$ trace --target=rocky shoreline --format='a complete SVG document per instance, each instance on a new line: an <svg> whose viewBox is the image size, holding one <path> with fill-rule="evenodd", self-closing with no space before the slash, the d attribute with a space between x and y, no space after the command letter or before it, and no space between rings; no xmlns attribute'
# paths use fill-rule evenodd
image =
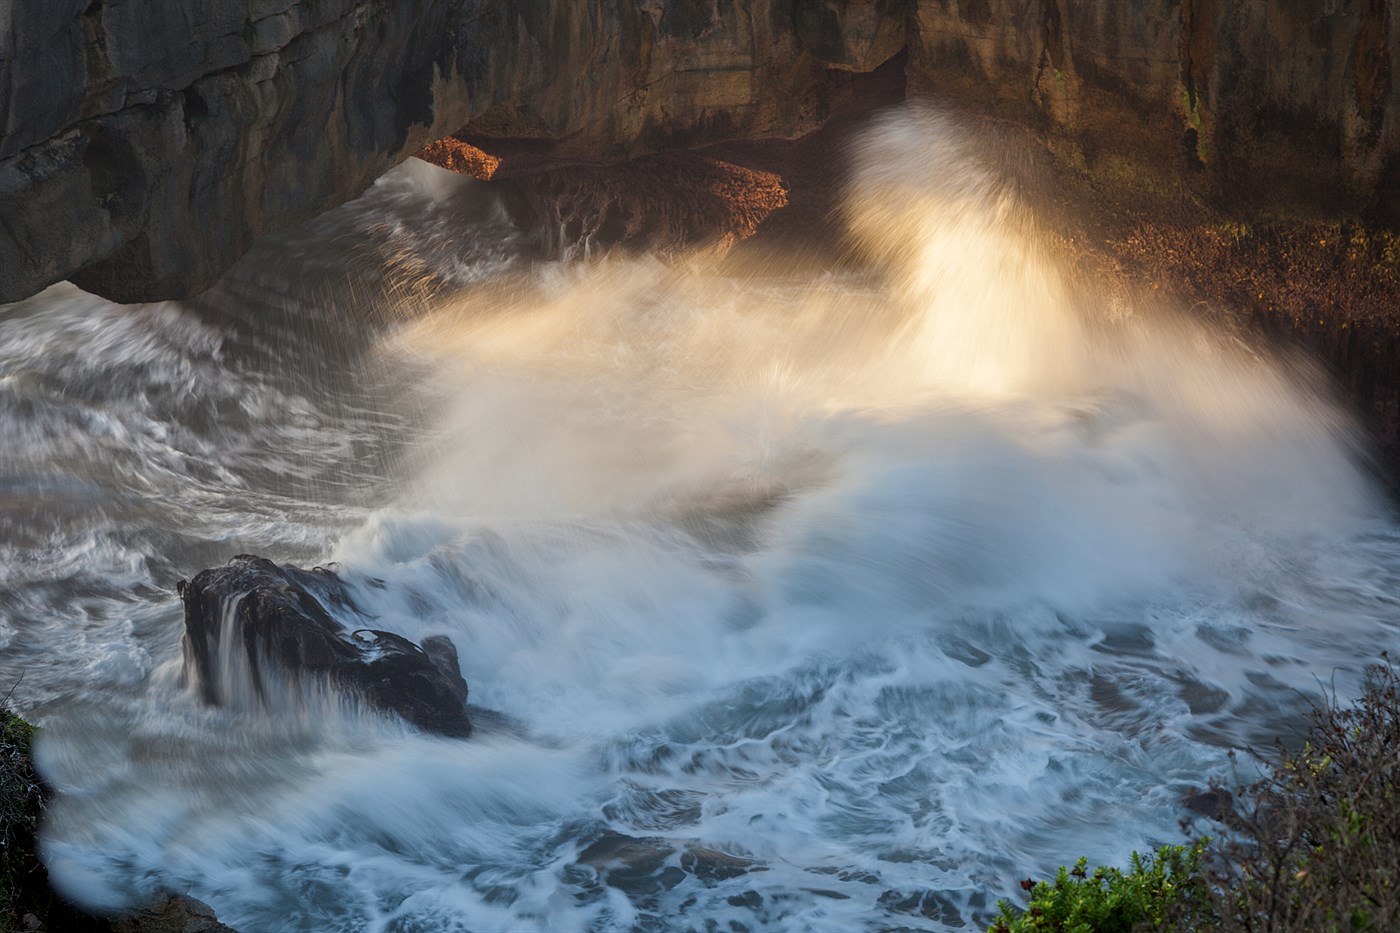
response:
<svg viewBox="0 0 1400 933"><path fill-rule="evenodd" d="M1051 195L1044 208L1053 245L1130 307L1177 307L1236 331L1246 343L1298 354L1319 370L1368 430L1374 447L1362 451L1392 483L1400 471L1400 23L1387 1L1338 11L1265 14L1204 0L1155 0L1137 4L1037 2L778 2L655 0L625 11L601 4L538 3L518 15L483 1L414 0L393 10L362 0L213 0L194 18L193 41L119 0L11 6L0 16L0 301L16 300L64 278L119 302L191 297L210 285L264 233L301 222L356 195L409 153L494 184L548 257L566 259L619 248L677 255L703 248L740 262L781 251L818 266L844 260L837 212L848 143L870 114L914 96L954 109L1027 155L1013 170ZM28 757L33 728L0 711L4 819L0 869L0 930L228 932L206 905L173 893L135 913L107 919L82 913L54 894L35 849L47 791ZM445 734L466 735L466 683L442 646L404 644L375 635L437 684L459 717L422 714ZM317 629L314 647L355 667L353 632ZM312 585L281 568L265 571L269 594ZM186 607L224 581L195 578Z"/></svg>
<svg viewBox="0 0 1400 933"><path fill-rule="evenodd" d="M35 771L31 755L36 728L0 704L0 930L4 933L157 933L237 933L232 928L219 922L210 906L187 896L168 893L139 909L113 917L95 916L69 903L50 887L49 876L39 856L37 833L52 791Z"/></svg>

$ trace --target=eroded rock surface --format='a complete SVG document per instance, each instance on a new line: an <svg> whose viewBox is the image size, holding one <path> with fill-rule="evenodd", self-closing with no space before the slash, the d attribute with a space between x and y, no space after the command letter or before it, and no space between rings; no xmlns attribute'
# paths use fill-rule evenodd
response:
<svg viewBox="0 0 1400 933"><path fill-rule="evenodd" d="M238 933L234 929L218 921L212 908L201 901L187 896L167 894L140 909L126 913L112 920L110 929L115 933Z"/></svg>
<svg viewBox="0 0 1400 933"><path fill-rule="evenodd" d="M1041 128L1067 161L1116 190L1195 194L1251 205L1298 205L1329 216L1351 211L1389 222L1400 220L1400 27L1392 0L1330 0L1326 3L1231 3L1207 0L587 0L395 0L47 0L0 4L0 302L20 299L63 277L121 302L191 296L210 284L263 233L285 227L352 198L394 163L449 133L547 141L560 153L606 160L736 139L799 136L825 120L842 72L868 72L905 50L912 93L994 112Z"/></svg>
<svg viewBox="0 0 1400 933"><path fill-rule="evenodd" d="M753 234L773 211L787 205L787 190L776 173L737 164L700 153L672 152L648 156L617 164L572 162L560 165L557 159L510 156L503 158L449 137L416 154L427 162L483 180L492 180L527 229L532 230L542 255L558 260L584 257L616 248L662 255L699 248L721 253Z"/></svg>
<svg viewBox="0 0 1400 933"><path fill-rule="evenodd" d="M1049 128L1101 182L1123 188L1176 190L1183 185L1238 206L1304 207L1328 215L1357 210L1393 222L1400 219L1400 22L1391 0L1331 0L1327 2L1251 3L1196 0L918 0L910 33L910 93L964 99Z"/></svg>
<svg viewBox="0 0 1400 933"><path fill-rule="evenodd" d="M184 649L187 675L194 678L205 701L215 705L264 696L289 682L320 678L428 731L451 736L467 736L472 729L466 712L468 688L461 675L456 649L450 640L440 635L424 639L421 647L397 634L370 629L347 630L328 610L350 615L358 613L345 585L333 572L320 568L309 571L242 554L225 566L204 571L177 586L185 609Z"/></svg>
<svg viewBox="0 0 1400 933"><path fill-rule="evenodd" d="M299 222L357 195L384 171L423 146L472 122L484 131L557 140L568 151L621 156L729 136L796 135L819 122L822 66L792 31L786 5L778 0L653 0L632 4L546 0L505 4L482 0L206 0L59 0L0 4L0 302L16 300L64 278L119 302L188 297L211 284L261 234Z"/></svg>

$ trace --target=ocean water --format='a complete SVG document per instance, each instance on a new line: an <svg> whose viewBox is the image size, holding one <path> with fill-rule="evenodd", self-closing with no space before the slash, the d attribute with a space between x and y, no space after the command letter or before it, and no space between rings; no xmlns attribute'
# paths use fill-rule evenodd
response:
<svg viewBox="0 0 1400 933"><path fill-rule="evenodd" d="M968 131L936 115L909 110L877 120L861 142L843 219L860 262L815 272L808 265L612 257L570 264L540 261L486 186L410 161L353 203L261 245L216 288L193 302L118 307L63 284L0 312L0 683L43 728L38 763L60 793L44 828L44 853L57 885L84 904L114 910L165 888L194 895L242 931L976 929L1022 879L1084 855L1103 864L1181 837L1182 796L1231 771L1227 752L1290 736L1321 689L1354 694L1362 671L1400 632L1400 523L1358 460L1365 443L1305 365L1264 355L1181 315L1103 301L1049 249L1033 196L986 164ZM177 581L243 552L308 566L333 562L376 627L415 638L447 634L459 650L478 729L467 741L430 737L331 692L274 708L208 709L182 676Z"/></svg>

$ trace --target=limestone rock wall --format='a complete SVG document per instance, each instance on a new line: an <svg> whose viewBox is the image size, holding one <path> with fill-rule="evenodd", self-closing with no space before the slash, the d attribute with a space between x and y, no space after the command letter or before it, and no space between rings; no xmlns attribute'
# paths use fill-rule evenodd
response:
<svg viewBox="0 0 1400 933"><path fill-rule="evenodd" d="M821 121L821 66L792 31L786 4L777 0L511 0L41 0L0 0L0 302L19 299L65 277L114 300L129 301L187 297L210 285L259 235L303 220L354 197L384 171L431 141L471 123L500 133L556 139L564 150L616 156L734 136L794 135Z"/></svg>
<svg viewBox="0 0 1400 933"><path fill-rule="evenodd" d="M397 160L401 149L421 144L461 122L452 110L451 53L436 37L451 25L447 4L423 0L370 3L347 0L48 0L0 4L0 300L12 300L65 277L118 301L186 296L214 281L262 232L299 221L352 197Z"/></svg>
<svg viewBox="0 0 1400 933"><path fill-rule="evenodd" d="M1356 210L1392 223L1400 218L1400 21L1388 0L919 0L910 30L912 91L962 98L1048 127L1091 172L1141 185L1181 183L1244 207L1282 203L1327 213Z"/></svg>
<svg viewBox="0 0 1400 933"><path fill-rule="evenodd" d="M1245 205L1300 204L1319 213L1360 212L1394 223L1400 216L1400 24L1389 0L511 0L0 0L0 302L18 299L64 277L118 301L190 296L213 282L260 234L295 223L353 197L396 162L450 132L550 141L558 153L608 159L735 138L794 137L823 121L840 71L870 71L906 48L911 92L1031 122L1090 176L1125 189L1187 190Z"/></svg>

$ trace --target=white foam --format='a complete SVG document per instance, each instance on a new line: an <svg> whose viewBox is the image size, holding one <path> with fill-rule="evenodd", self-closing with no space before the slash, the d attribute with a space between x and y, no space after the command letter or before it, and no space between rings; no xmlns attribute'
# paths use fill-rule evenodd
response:
<svg viewBox="0 0 1400 933"><path fill-rule="evenodd" d="M333 549L374 627L454 639L477 707L478 734L464 743L425 738L358 709L279 717L257 708L209 712L159 674L147 694L111 711L71 709L46 729L42 766L65 789L46 834L55 879L82 902L120 904L158 884L190 889L238 928L375 929L688 927L732 921L756 929L946 927L983 918L1021 879L1077 857L1120 862L1130 849L1178 840L1176 801L1224 763L1226 745L1266 738L1304 705L1300 693L1341 667L1343 684L1396 633L1400 533L1345 451L1349 425L1295 374L1182 320L1095 312L1039 238L1027 194L976 160L953 123L915 111L886 118L860 155L849 215L874 269L802 279L778 270L739 279L716 268L619 259L521 272L423 308L377 346L368 371L405 381L427 429L400 461L407 475ZM386 181L400 217L442 182L424 167ZM296 540L297 516L274 532L266 516L294 499L257 500L238 536Z"/></svg>

